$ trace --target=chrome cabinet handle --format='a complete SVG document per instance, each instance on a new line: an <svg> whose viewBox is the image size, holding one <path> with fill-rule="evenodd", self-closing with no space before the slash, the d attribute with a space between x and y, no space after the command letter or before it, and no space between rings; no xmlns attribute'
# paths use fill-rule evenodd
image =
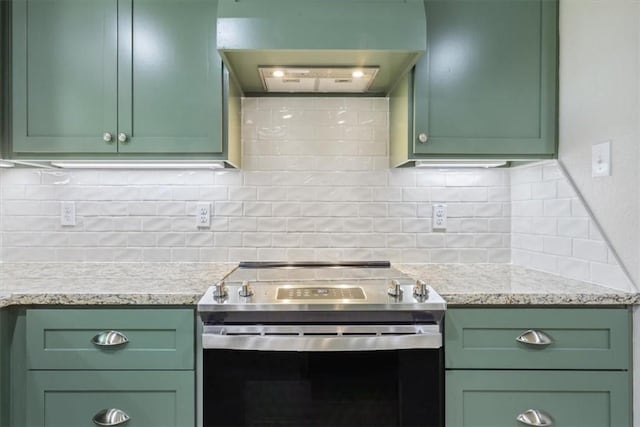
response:
<svg viewBox="0 0 640 427"><path fill-rule="evenodd" d="M553 425L553 420L550 415L536 409L530 409L516 416L516 420L524 425L540 427L547 427Z"/></svg>
<svg viewBox="0 0 640 427"><path fill-rule="evenodd" d="M420 133L418 136L418 138L419 142L424 143L426 143L428 140L428 135L425 133Z"/></svg>
<svg viewBox="0 0 640 427"><path fill-rule="evenodd" d="M516 338L516 342L517 341L524 344L535 346L545 346L553 343L553 340L548 335L541 331L531 329L524 332Z"/></svg>
<svg viewBox="0 0 640 427"><path fill-rule="evenodd" d="M128 343L129 339L122 333L114 330L108 331L103 331L96 335L90 341L95 345L103 347L110 347L123 345Z"/></svg>
<svg viewBox="0 0 640 427"><path fill-rule="evenodd" d="M100 411L92 417L92 421L95 425L102 426L113 426L122 425L126 423L130 420L130 416L123 411L115 408L109 409L104 409Z"/></svg>
<svg viewBox="0 0 640 427"><path fill-rule="evenodd" d="M111 133L109 132L105 132L103 135L103 141L109 143L111 143L113 141L113 137Z"/></svg>
<svg viewBox="0 0 640 427"><path fill-rule="evenodd" d="M118 141L122 143L126 143L128 140L128 135L125 133L119 133L118 136Z"/></svg>

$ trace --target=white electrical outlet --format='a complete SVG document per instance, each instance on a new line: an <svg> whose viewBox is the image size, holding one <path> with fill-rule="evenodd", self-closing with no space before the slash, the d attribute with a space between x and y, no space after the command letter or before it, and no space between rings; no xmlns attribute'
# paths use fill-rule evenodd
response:
<svg viewBox="0 0 640 427"><path fill-rule="evenodd" d="M199 202L196 206L196 226L200 228L210 227L210 222L211 212L210 203L206 202Z"/></svg>
<svg viewBox="0 0 640 427"><path fill-rule="evenodd" d="M433 207L433 227L432 225L433 230L446 230L447 226L447 204L434 204Z"/></svg>
<svg viewBox="0 0 640 427"><path fill-rule="evenodd" d="M605 143L596 144L592 146L592 177L611 176L611 142L603 142Z"/></svg>
<svg viewBox="0 0 640 427"><path fill-rule="evenodd" d="M76 217L75 202L71 201L61 201L60 222L61 226L76 226Z"/></svg>

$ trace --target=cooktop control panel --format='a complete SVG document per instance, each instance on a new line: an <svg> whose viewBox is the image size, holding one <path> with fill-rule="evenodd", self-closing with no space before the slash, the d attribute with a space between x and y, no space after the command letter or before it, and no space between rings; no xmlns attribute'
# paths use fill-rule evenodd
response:
<svg viewBox="0 0 640 427"><path fill-rule="evenodd" d="M361 300L366 299L363 289L359 287L289 287L285 288L277 288L276 300Z"/></svg>

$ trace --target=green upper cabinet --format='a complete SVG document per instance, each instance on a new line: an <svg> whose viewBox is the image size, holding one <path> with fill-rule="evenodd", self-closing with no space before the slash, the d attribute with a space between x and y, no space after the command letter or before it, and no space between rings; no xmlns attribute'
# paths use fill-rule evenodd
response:
<svg viewBox="0 0 640 427"><path fill-rule="evenodd" d="M216 0L15 0L13 7L13 108L12 151L15 158L39 157L131 158L192 157L222 158L224 154L223 139L222 64L216 49Z"/></svg>
<svg viewBox="0 0 640 427"><path fill-rule="evenodd" d="M494 158L517 159L554 157L556 152L557 56L557 20L558 2L554 0L425 0L425 8L427 21L427 51L414 68L413 74L397 87L391 95L392 99L402 99L402 93L409 90L412 96L407 98L409 108L392 108L391 115L409 122L409 129L392 132L392 167L413 159L442 158Z"/></svg>

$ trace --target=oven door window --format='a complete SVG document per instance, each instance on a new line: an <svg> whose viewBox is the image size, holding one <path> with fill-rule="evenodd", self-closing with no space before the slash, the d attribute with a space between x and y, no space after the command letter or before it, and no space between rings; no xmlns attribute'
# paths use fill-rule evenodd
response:
<svg viewBox="0 0 640 427"><path fill-rule="evenodd" d="M204 350L204 426L442 426L442 363L440 349L357 352L281 352L214 350Z"/></svg>

